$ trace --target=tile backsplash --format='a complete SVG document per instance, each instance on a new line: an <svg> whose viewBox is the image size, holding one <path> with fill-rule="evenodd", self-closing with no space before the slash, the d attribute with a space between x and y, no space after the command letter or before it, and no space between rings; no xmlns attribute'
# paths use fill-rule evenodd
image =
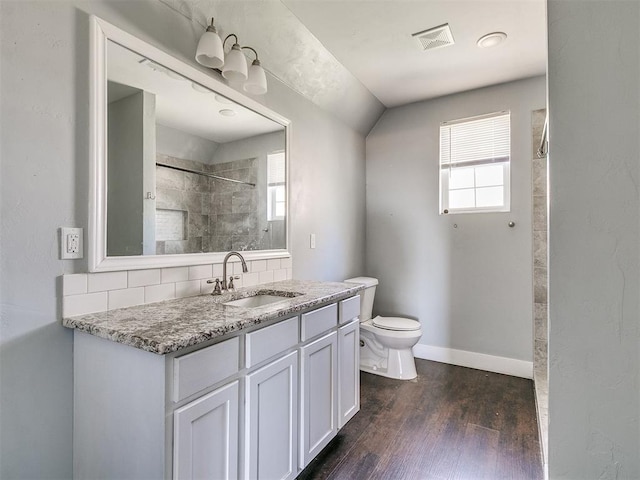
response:
<svg viewBox="0 0 640 480"><path fill-rule="evenodd" d="M222 278L222 264L204 265L112 272L70 274L62 276L62 313L64 317L93 313L166 300L210 293L214 287L206 281L217 278ZM240 277L233 282L237 288L257 285L292 278L292 258L280 258L276 259L247 261L249 273L243 273L240 262L228 261L228 274Z"/></svg>

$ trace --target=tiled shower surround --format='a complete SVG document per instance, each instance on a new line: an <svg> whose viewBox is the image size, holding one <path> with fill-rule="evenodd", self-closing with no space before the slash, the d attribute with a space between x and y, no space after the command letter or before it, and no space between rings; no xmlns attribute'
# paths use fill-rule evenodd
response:
<svg viewBox="0 0 640 480"><path fill-rule="evenodd" d="M62 316L66 317L99 312L160 301L211 293L214 287L206 281L215 278L222 278L222 264L205 265L111 272L62 275ZM243 273L240 262L228 262L228 274L240 277L233 282L237 288L257 285L292 278L292 265L291 258L248 261L248 273Z"/></svg>
<svg viewBox="0 0 640 480"><path fill-rule="evenodd" d="M156 171L156 210L163 215L157 215L157 222L164 222L162 231L168 234L156 241L156 254L173 254L243 250L269 249L274 247L265 243L269 237L265 234L268 230L266 219L261 220L259 213L259 188L157 166ZM257 159L252 158L210 165L195 161L157 154L157 162L251 183L257 183L258 171ZM175 215L178 211L184 215ZM172 222L180 224L166 224Z"/></svg>
<svg viewBox="0 0 640 480"><path fill-rule="evenodd" d="M539 423L544 459L547 463L548 409L548 377L547 373L548 339L548 313L547 247L547 157L538 158L537 151L540 145L546 116L546 109L532 111L532 159L533 231L534 312L534 381Z"/></svg>

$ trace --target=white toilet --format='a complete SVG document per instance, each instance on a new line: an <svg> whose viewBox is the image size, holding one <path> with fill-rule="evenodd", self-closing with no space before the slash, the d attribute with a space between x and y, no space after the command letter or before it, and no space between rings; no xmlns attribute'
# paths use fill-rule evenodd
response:
<svg viewBox="0 0 640 480"><path fill-rule="evenodd" d="M376 287L378 283L377 279L369 277L358 277L344 280L345 283L358 284L364 284L366 288L360 292L361 303L360 324L360 370L387 377L406 380L416 378L417 374L412 348L419 340L422 334L421 325L418 321L405 318L376 316L372 320L372 311Z"/></svg>

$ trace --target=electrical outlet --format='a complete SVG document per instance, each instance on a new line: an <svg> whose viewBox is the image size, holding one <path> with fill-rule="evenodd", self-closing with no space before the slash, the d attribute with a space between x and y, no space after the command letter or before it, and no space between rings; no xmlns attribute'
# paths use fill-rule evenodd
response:
<svg viewBox="0 0 640 480"><path fill-rule="evenodd" d="M60 247L61 251L60 256L61 259L79 259L83 258L83 228L72 228L62 227L60 230Z"/></svg>

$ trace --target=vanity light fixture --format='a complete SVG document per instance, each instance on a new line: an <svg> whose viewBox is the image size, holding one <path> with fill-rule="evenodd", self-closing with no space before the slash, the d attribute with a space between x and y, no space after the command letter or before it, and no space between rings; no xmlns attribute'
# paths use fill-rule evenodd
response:
<svg viewBox="0 0 640 480"><path fill-rule="evenodd" d="M233 82L238 82L245 81L248 75L246 58L243 54L236 35L234 34L230 34L224 39L223 48L229 38L234 36L235 42L229 52L225 57L221 75L226 79Z"/></svg>
<svg viewBox="0 0 640 480"><path fill-rule="evenodd" d="M507 38L507 34L503 32L492 32L481 37L477 42L477 46L481 48L487 48L494 47L502 43Z"/></svg>
<svg viewBox="0 0 640 480"><path fill-rule="evenodd" d="M266 75L259 61L257 52L251 47L243 47L241 48L250 50L255 54L255 58L248 70L248 78L244 85L244 90L251 94L260 95L265 94L267 91Z"/></svg>
<svg viewBox="0 0 640 480"><path fill-rule="evenodd" d="M205 32L201 37L198 44L195 58L197 62L204 66L215 69L223 67L224 61L224 54L223 45L221 40L214 25L214 18L212 18L211 23L207 28Z"/></svg>
<svg viewBox="0 0 640 480"><path fill-rule="evenodd" d="M256 95L260 95L267 92L266 74L260 63L256 50L251 47L240 45L236 34L229 34L222 42L214 25L214 18L200 39L198 44L195 58L197 62L204 66L221 71L223 77L231 82L245 82L243 87L246 92ZM253 51L256 57L249 68L247 68L247 57L242 53L244 49ZM232 36L235 40L229 52L225 54L224 48L227 41Z"/></svg>

